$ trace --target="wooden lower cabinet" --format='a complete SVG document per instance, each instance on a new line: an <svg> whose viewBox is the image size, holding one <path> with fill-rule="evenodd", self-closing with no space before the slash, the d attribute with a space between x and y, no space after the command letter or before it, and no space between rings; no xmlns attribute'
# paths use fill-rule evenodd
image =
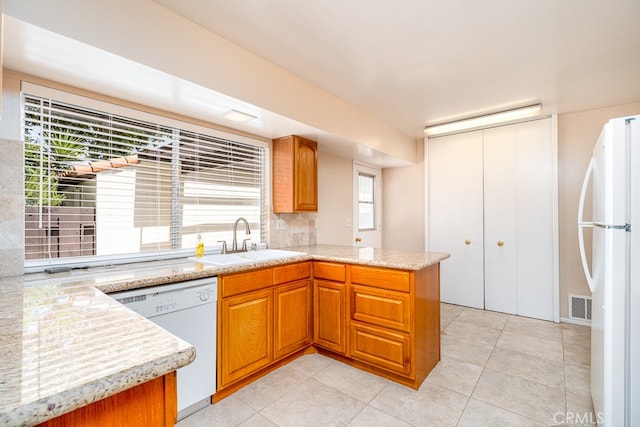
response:
<svg viewBox="0 0 640 427"><path fill-rule="evenodd" d="M343 283L339 283L322 280L314 280L314 344L343 355L346 353L346 314L345 310L346 300L346 285Z"/></svg>
<svg viewBox="0 0 640 427"><path fill-rule="evenodd" d="M440 341L439 264L416 271L407 271L366 266L351 266L349 288L349 319L350 343L348 355L354 360L365 364L364 368L371 370L417 389L428 374L440 359Z"/></svg>
<svg viewBox="0 0 640 427"><path fill-rule="evenodd" d="M311 312L312 308L311 303L311 280L305 280L279 286L274 288L274 359L278 359L298 350L302 349L309 345L311 341L311 327L312 319Z"/></svg>
<svg viewBox="0 0 640 427"><path fill-rule="evenodd" d="M259 374L273 368L289 356L311 345L312 318L311 289L311 264L307 261L223 276L219 278L218 322L218 382L216 396L223 396L249 382Z"/></svg>
<svg viewBox="0 0 640 427"><path fill-rule="evenodd" d="M350 335L351 339L350 352L351 357L378 367L404 375L410 375L412 367L411 358L411 341L408 334L371 326L354 322L351 322L351 328Z"/></svg>
<svg viewBox="0 0 640 427"><path fill-rule="evenodd" d="M273 290L269 288L261 291L256 291L221 300L219 339L220 373L220 386L224 386L247 375L269 364L273 359L273 327L272 323L273 311Z"/></svg>
<svg viewBox="0 0 640 427"><path fill-rule="evenodd" d="M124 426L173 427L177 418L177 404L176 371L170 373L80 408L40 424L41 427L85 426L98 427Z"/></svg>
<svg viewBox="0 0 640 427"><path fill-rule="evenodd" d="M276 367L281 366L313 346L323 353L363 369L417 389L440 359L440 331L439 264L415 271L321 261L313 261L286 265L221 277L219 283L220 292L218 322L218 390L214 398L222 398Z"/></svg>
<svg viewBox="0 0 640 427"><path fill-rule="evenodd" d="M351 285L350 312L350 356L383 369L406 375L412 375L411 339L410 334L412 327L411 302L411 293L394 291L371 286Z"/></svg>

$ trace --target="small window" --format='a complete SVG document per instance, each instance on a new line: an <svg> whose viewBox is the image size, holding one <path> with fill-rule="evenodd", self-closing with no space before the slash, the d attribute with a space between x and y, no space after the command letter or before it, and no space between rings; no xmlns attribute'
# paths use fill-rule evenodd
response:
<svg viewBox="0 0 640 427"><path fill-rule="evenodd" d="M358 231L375 230L375 200L374 196L375 192L375 176L359 173L358 180L358 196L359 216Z"/></svg>
<svg viewBox="0 0 640 427"><path fill-rule="evenodd" d="M202 236L206 247L217 246L219 240L231 241L233 224L238 217L245 217L250 225L252 241L264 241L265 147L219 137L88 108L34 95L24 95L25 245L26 267L32 266L101 260L126 259L142 255L184 256L195 248L198 234Z"/></svg>

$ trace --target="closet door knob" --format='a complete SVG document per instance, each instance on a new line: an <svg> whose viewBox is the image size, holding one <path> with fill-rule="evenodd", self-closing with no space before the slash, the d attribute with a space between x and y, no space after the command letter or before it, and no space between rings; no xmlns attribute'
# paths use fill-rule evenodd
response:
<svg viewBox="0 0 640 427"><path fill-rule="evenodd" d="M498 240L497 245L500 247L504 246L504 242L503 241L499 241Z"/></svg>
<svg viewBox="0 0 640 427"><path fill-rule="evenodd" d="M467 239L464 241L465 245L469 245L471 244L471 240Z"/></svg>

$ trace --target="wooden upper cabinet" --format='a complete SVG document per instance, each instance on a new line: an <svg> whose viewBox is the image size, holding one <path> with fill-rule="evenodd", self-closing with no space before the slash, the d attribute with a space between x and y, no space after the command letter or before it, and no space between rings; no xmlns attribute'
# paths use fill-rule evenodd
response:
<svg viewBox="0 0 640 427"><path fill-rule="evenodd" d="M318 195L317 142L295 135L273 139L273 164L272 177L273 208L275 213L314 212L318 210Z"/></svg>

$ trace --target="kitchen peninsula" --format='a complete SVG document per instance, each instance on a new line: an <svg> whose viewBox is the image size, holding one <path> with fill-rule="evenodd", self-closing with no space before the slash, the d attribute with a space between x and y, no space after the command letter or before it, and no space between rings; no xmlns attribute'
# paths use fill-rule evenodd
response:
<svg viewBox="0 0 640 427"><path fill-rule="evenodd" d="M3 304L0 310L0 328L3 338L0 344L0 365L4 377L0 387L0 425L34 425L160 378L165 378L170 388L172 372L194 360L193 347L169 334L111 299L105 293L220 275L223 284L226 276L302 263L310 264L309 280L313 280L314 299L326 289L344 286L343 326L344 352L336 351L316 342L323 329L315 331L309 346L316 345L319 351L414 387L418 385L440 358L439 325L439 262L449 257L443 253L394 251L381 249L318 245L289 248L306 254L295 257L224 267L203 264L185 259L158 261L88 269L50 275L39 273L1 279L0 286ZM381 341L395 343L384 352L390 357L386 360L373 352ZM314 313L314 329L323 320ZM238 385L256 373L251 373L231 385ZM426 367L421 365L422 360L429 360Z"/></svg>

